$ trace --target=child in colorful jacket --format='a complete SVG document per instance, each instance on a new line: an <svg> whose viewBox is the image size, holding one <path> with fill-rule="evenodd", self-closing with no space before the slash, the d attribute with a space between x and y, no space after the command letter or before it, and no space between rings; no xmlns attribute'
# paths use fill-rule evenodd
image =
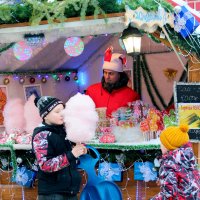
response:
<svg viewBox="0 0 200 200"><path fill-rule="evenodd" d="M178 127L173 126L167 128L162 132L160 136L162 156L161 166L159 172L159 177L160 187L161 191L155 196L150 200L195 200L200 199L200 174L197 169L197 165L191 145L189 141L188 131L189 129L188 125L181 125Z"/></svg>
<svg viewBox="0 0 200 200"><path fill-rule="evenodd" d="M36 98L34 102L38 109L41 117L43 120L42 124L35 128L32 138L32 147L36 157L38 164L39 168L38 173L38 200L78 200L77 195L80 189L81 180L81 176L78 171L76 164L78 157L82 155L87 153L86 147L82 144L72 144L69 140L65 139L67 134L64 127L63 113L64 107L64 103L60 100L54 97L48 96L43 96L39 98Z"/></svg>

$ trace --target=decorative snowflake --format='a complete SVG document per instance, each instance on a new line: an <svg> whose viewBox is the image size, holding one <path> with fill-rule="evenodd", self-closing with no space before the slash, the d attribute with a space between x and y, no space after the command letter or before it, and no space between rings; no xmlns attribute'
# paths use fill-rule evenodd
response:
<svg viewBox="0 0 200 200"><path fill-rule="evenodd" d="M26 185L26 184L29 180L29 179L26 168L24 167L19 168L17 170L16 179L16 183L20 184L21 185Z"/></svg>
<svg viewBox="0 0 200 200"><path fill-rule="evenodd" d="M152 171L151 166L150 167L149 163L145 162L143 165L139 166L140 171L143 175L145 183L146 182L147 182L151 180L152 180L152 181L157 179L157 173Z"/></svg>
<svg viewBox="0 0 200 200"><path fill-rule="evenodd" d="M177 15L175 20L175 24L174 29L176 32L179 32L183 29L185 29L186 22L185 18L182 17L181 19L180 15Z"/></svg>
<svg viewBox="0 0 200 200"><path fill-rule="evenodd" d="M191 18L193 18L193 14L192 16L191 12L187 11L188 12L184 13L184 16L182 17L184 17L186 21Z"/></svg>
<svg viewBox="0 0 200 200"><path fill-rule="evenodd" d="M105 163L101 163L102 167L100 170L100 172L99 172L102 177L104 177L105 180L112 180L113 175L119 175L121 171L120 166L118 167L120 168L112 168L111 164L107 162L103 162Z"/></svg>

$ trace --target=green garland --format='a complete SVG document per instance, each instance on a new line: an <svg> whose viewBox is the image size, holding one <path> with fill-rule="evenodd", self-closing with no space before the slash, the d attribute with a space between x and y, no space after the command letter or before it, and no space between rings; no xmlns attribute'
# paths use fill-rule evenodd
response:
<svg viewBox="0 0 200 200"><path fill-rule="evenodd" d="M145 84L147 88L147 90L149 94L151 100L154 106L159 110L161 110L157 104L152 93L152 92L149 82L145 68L144 64L145 63L141 62L141 67L145 83Z"/></svg>
<svg viewBox="0 0 200 200"><path fill-rule="evenodd" d="M140 96L140 98L142 93L141 86L141 77L140 79L141 75L141 71L140 60L140 56L138 56L137 59L137 78L138 76L137 80L138 78L137 85L137 90L139 91L137 91Z"/></svg>
<svg viewBox="0 0 200 200"><path fill-rule="evenodd" d="M0 56L2 52L6 51L14 46L15 42L13 42L1 48L0 49Z"/></svg>
<svg viewBox="0 0 200 200"><path fill-rule="evenodd" d="M0 72L0 75L4 76L13 75L25 76L26 75L49 75L60 74L58 73L62 74L71 72L73 73L77 73L79 72L75 69L67 69L65 70L61 70L49 71L45 70L33 71L17 72Z"/></svg>
<svg viewBox="0 0 200 200"><path fill-rule="evenodd" d="M48 20L48 23L53 23L57 21L63 22L66 18L73 17L80 17L83 19L87 16L95 15L94 16L96 19L98 14L103 14L105 17L105 13L119 13L125 11L124 6L129 5L132 9L136 9L140 6L149 11L156 11L158 8L158 4L156 4L154 0L122 0L121 4L118 3L117 0L61 0L55 0L50 3L46 0L40 0L42 1L37 0L31 1L33 0L22 0L23 4L15 4L11 5L7 4L0 4L0 24L11 24L21 22L30 22L33 24L39 24L43 20ZM160 3L163 8L168 11L174 11L171 5L165 1L161 0Z"/></svg>
<svg viewBox="0 0 200 200"><path fill-rule="evenodd" d="M13 144L0 144L0 150L3 150L1 149L5 150L5 147L7 149L8 148L10 150L11 154L12 167L13 167L12 177L15 178L16 177L17 167L16 155L13 147Z"/></svg>
<svg viewBox="0 0 200 200"><path fill-rule="evenodd" d="M158 144L137 144L139 145L135 144L128 144L112 143L86 143L89 145L99 149L108 149L121 150L125 151L132 150L145 150L160 149L160 145Z"/></svg>
<svg viewBox="0 0 200 200"><path fill-rule="evenodd" d="M133 87L136 92L137 90L137 75L136 71L137 67L137 64L133 56Z"/></svg>
<svg viewBox="0 0 200 200"><path fill-rule="evenodd" d="M142 61L144 62L144 66L149 79L152 86L155 92L161 103L164 108L167 108L167 106L164 101L161 95L160 94L160 93L157 88L155 84L155 80L154 82L153 77L150 71L149 70L146 60L144 54L142 57Z"/></svg>

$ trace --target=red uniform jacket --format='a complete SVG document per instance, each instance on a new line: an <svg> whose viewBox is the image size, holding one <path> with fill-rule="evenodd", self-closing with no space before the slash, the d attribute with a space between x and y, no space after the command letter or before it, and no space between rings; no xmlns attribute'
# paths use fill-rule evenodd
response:
<svg viewBox="0 0 200 200"><path fill-rule="evenodd" d="M132 102L139 99L139 97L138 93L137 93L130 88L126 86L119 89L115 90L111 93L107 92L102 86L101 83L97 83L97 84L92 85L87 89L86 94L90 96L93 100L96 106L96 108L105 107L107 107L107 116L110 117L112 112L116 110L121 107L126 106L128 102Z"/></svg>

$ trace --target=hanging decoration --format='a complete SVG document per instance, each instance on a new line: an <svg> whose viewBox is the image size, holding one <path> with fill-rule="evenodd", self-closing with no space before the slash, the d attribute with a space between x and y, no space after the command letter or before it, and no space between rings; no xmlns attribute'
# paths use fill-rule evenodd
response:
<svg viewBox="0 0 200 200"><path fill-rule="evenodd" d="M163 70L164 75L167 77L168 81L170 81L174 80L177 74L177 70L171 68L167 68Z"/></svg>
<svg viewBox="0 0 200 200"><path fill-rule="evenodd" d="M160 102L165 109L166 107L167 109L168 105L166 105L163 98L158 90L154 80L153 79L152 75L149 70L148 66L146 62L145 56L143 54L142 59L141 66L143 74L143 75L147 89L153 104L158 110L161 110L157 104L155 100L153 95L152 90L149 83L150 82L157 96L160 101Z"/></svg>
<svg viewBox="0 0 200 200"><path fill-rule="evenodd" d="M15 56L18 60L23 61L30 59L30 58L32 55L32 51L31 47L28 46L25 41L21 41L17 43L16 43L13 48L13 51Z"/></svg>
<svg viewBox="0 0 200 200"><path fill-rule="evenodd" d="M68 81L66 82L70 81L70 76L66 75L65 77L65 81Z"/></svg>
<svg viewBox="0 0 200 200"><path fill-rule="evenodd" d="M36 176L36 172L32 171L33 170L28 170L27 168L23 166L24 167L19 167L17 168L16 177L14 181L19 185L27 187L30 187L28 188L32 187L32 185Z"/></svg>
<svg viewBox="0 0 200 200"><path fill-rule="evenodd" d="M8 85L10 81L9 78L5 78L3 81L4 85Z"/></svg>
<svg viewBox="0 0 200 200"><path fill-rule="evenodd" d="M187 9L185 6L180 6L182 7L177 6L179 7L175 7L175 13L174 30L179 33L180 33L183 38L185 38L192 34L199 25L199 23L195 18Z"/></svg>
<svg viewBox="0 0 200 200"><path fill-rule="evenodd" d="M35 83L35 78L33 77L32 76L29 80L31 84Z"/></svg>
<svg viewBox="0 0 200 200"><path fill-rule="evenodd" d="M55 82L60 82L60 77L58 75L55 80L57 81Z"/></svg>
<svg viewBox="0 0 200 200"><path fill-rule="evenodd" d="M164 8L163 7L159 5L156 12L154 11L147 11L145 10L141 7L139 7L135 10L131 10L129 6L126 5L125 8L126 11L125 16L125 24L128 28L128 24L133 23L135 28L141 29L147 32L152 33L156 31L158 27L162 27L166 24L168 24L172 27L174 27L174 17L172 13L170 12L171 13L166 12Z"/></svg>
<svg viewBox="0 0 200 200"><path fill-rule="evenodd" d="M42 77L41 80L42 83L46 83L47 81L46 77Z"/></svg>
<svg viewBox="0 0 200 200"><path fill-rule="evenodd" d="M19 82L21 84L23 84L25 81L26 80L22 77L20 77Z"/></svg>
<svg viewBox="0 0 200 200"><path fill-rule="evenodd" d="M77 74L76 74L73 79L75 80L73 81L78 81L78 77Z"/></svg>
<svg viewBox="0 0 200 200"><path fill-rule="evenodd" d="M200 21L200 13L196 10L192 8L183 0L177 0L179 1L175 0L166 0L174 6L174 7L178 6L179 7L184 6L190 13L191 11L191 13L199 23ZM191 2L192 4L192 1Z"/></svg>
<svg viewBox="0 0 200 200"><path fill-rule="evenodd" d="M24 84L27 78L31 85L37 81L41 81L41 83L46 83L49 78L51 78L55 80L58 84L63 79L67 82L71 80L73 80L79 83L78 81L77 70L67 69L68 70L64 70L46 71L35 71L17 72L0 72L0 76L3 76L4 83L5 85L9 83L11 79L15 80L19 82L19 84ZM8 79L10 80L7 80Z"/></svg>
<svg viewBox="0 0 200 200"><path fill-rule="evenodd" d="M76 57L77 56L78 56L83 52L84 48L84 44L82 40L80 39L82 38L76 37L70 37L65 41L64 45L64 49L66 53L70 56Z"/></svg>
<svg viewBox="0 0 200 200"><path fill-rule="evenodd" d="M44 33L41 33L37 34L26 34L24 35L24 39L25 39L28 46L31 47L43 47L43 46L45 42L45 37Z"/></svg>

